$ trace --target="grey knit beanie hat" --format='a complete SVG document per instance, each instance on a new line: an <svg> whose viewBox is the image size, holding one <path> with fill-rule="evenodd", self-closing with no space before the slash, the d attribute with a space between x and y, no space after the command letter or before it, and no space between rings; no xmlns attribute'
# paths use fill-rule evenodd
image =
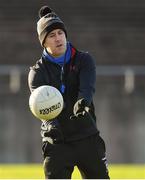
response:
<svg viewBox="0 0 145 180"><path fill-rule="evenodd" d="M67 34L65 26L63 22L55 13L52 9L47 6L42 6L44 7L41 7L38 13L39 13L39 18L40 18L38 22L37 23L37 30L39 39L42 46L43 46L45 39L48 33L49 33L55 29L62 29L65 33L65 34L67 38Z"/></svg>

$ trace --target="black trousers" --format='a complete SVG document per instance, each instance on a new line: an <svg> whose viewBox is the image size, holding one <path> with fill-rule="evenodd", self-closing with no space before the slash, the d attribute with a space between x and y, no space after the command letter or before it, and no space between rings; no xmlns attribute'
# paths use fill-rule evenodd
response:
<svg viewBox="0 0 145 180"><path fill-rule="evenodd" d="M84 139L69 143L54 144L46 143L44 148L43 146L44 158L44 168L45 178L48 179L71 179L71 176L74 169L74 166L77 166L81 174L82 178L87 179L109 179L107 164L105 153L105 144L103 140L100 136L96 135L94 135L88 137Z"/></svg>

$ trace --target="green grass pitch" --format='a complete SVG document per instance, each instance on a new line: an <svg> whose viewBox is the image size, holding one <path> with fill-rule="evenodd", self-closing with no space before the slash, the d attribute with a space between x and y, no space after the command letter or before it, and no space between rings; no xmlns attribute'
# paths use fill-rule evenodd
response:
<svg viewBox="0 0 145 180"><path fill-rule="evenodd" d="M41 164L1 164L0 167L0 179L44 179L43 168ZM141 165L132 165L114 164L113 166L113 164L109 166L109 170L110 178L113 179L145 179L145 164ZM72 179L81 179L81 176L76 166L72 175Z"/></svg>

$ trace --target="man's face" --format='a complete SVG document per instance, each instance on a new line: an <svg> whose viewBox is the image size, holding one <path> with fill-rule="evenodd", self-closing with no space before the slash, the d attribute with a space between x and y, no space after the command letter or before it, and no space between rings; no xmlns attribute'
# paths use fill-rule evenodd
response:
<svg viewBox="0 0 145 180"><path fill-rule="evenodd" d="M66 37L64 31L60 29L56 29L52 31L47 35L47 36L44 43L44 46L51 55L55 57L58 57L64 54L66 50Z"/></svg>

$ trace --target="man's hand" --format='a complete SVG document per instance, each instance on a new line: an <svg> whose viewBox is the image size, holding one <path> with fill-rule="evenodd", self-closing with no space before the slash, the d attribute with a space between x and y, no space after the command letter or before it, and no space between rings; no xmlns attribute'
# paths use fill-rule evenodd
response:
<svg viewBox="0 0 145 180"><path fill-rule="evenodd" d="M86 111L86 109L88 106L88 104L86 100L82 98L83 99L78 100L75 104L74 107L73 112L75 116L84 115Z"/></svg>
<svg viewBox="0 0 145 180"><path fill-rule="evenodd" d="M43 139L47 139L48 142L52 144L56 144L61 142L63 141L63 137L60 127L57 125L48 124L46 127L43 123L41 126L41 135Z"/></svg>

